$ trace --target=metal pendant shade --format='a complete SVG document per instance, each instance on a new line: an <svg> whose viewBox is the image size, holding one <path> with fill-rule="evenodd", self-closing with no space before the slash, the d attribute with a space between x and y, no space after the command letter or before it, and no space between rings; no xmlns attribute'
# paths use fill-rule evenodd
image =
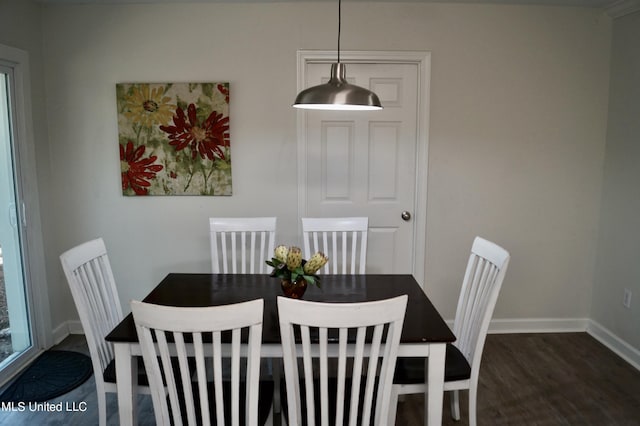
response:
<svg viewBox="0 0 640 426"><path fill-rule="evenodd" d="M330 79L327 83L311 87L300 92L296 98L294 108L310 109L333 110L375 110L382 109L380 101L377 95L373 92L364 88L348 83L346 79L346 68L344 64L340 63L335 63L331 65L331 75Z"/></svg>
<svg viewBox="0 0 640 426"><path fill-rule="evenodd" d="M330 78L327 83L322 84L305 89L298 94L292 107L303 109L330 110L379 110L383 108L377 95L373 92L365 88L348 83L346 76L346 66L340 62L340 39L341 17L341 0L338 1L338 52L337 63L332 63Z"/></svg>

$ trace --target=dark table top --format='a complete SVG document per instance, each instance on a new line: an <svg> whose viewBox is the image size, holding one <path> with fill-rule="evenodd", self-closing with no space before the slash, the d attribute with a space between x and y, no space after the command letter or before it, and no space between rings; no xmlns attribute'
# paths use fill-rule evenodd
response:
<svg viewBox="0 0 640 426"><path fill-rule="evenodd" d="M411 275L323 275L321 281L322 289L312 285L308 287L303 299L309 301L334 302L360 302L380 300L406 294L408 295L408 304L400 343L447 342L455 341L455 337L431 302ZM265 302L263 328L263 343L279 344L280 340L276 301L276 297L282 295L279 279L263 274L193 274L170 273L143 301L162 305L186 307L199 307L223 305L263 298ZM104 339L113 342L138 342L132 315L128 314Z"/></svg>

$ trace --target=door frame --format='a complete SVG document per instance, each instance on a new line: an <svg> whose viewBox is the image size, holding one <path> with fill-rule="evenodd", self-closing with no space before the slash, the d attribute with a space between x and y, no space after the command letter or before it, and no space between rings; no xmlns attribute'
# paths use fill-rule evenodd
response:
<svg viewBox="0 0 640 426"><path fill-rule="evenodd" d="M415 239L413 245L412 273L419 285L424 289L424 281L426 258L427 183L428 171L428 158L430 81L431 53L427 51L340 51L341 62L348 63L390 64L415 64L418 68L418 91L416 147L416 181L414 199L415 203L413 210ZM307 182L306 175L307 140L306 136L307 114L304 110L297 110L298 196L298 217L306 217L307 213L306 208L307 203L305 190ZM297 50L297 94L305 88L307 64L322 63L330 64L335 62L337 55L337 51Z"/></svg>
<svg viewBox="0 0 640 426"><path fill-rule="evenodd" d="M51 321L45 265L38 191L32 114L29 57L27 51L0 44L0 62L13 70L13 84L14 92L12 97L14 110L13 149L16 160L15 169L19 214L22 238L22 254L26 295L31 324L32 346L23 356L15 360L5 374L0 375L0 383L15 374L41 352L53 344L52 330L44 325Z"/></svg>

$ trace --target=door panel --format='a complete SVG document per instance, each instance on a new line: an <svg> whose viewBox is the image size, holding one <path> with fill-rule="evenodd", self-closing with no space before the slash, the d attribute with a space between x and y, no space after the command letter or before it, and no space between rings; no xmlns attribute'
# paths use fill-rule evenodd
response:
<svg viewBox="0 0 640 426"><path fill-rule="evenodd" d="M0 384L3 377L11 374L12 364L33 347L31 326L26 292L22 244L23 214L16 168L17 157L14 141L14 133L15 123L12 98L14 94L13 69L0 65L0 291L4 297L0 298L0 370Z"/></svg>
<svg viewBox="0 0 640 426"><path fill-rule="evenodd" d="M368 216L370 225L367 267L367 273L412 273L415 228L413 220L405 221L400 217L403 211L415 212L416 177L418 88L418 66L414 64L347 64L347 72L350 82L374 90L379 96L384 107L382 111L361 112L333 111L306 111L305 132L306 141L306 217ZM326 81L330 68L328 64L308 63L306 73L308 87Z"/></svg>
<svg viewBox="0 0 640 426"><path fill-rule="evenodd" d="M321 155L320 164L322 168L320 181L321 187L321 199L322 203L353 202L354 190L353 172L355 168L354 147L354 139L355 131L353 122L344 122L324 121L320 123L321 127L320 143Z"/></svg>

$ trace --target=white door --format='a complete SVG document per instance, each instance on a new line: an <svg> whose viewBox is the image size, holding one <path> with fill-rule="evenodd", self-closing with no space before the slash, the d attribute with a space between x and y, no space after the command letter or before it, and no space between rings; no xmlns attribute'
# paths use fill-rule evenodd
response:
<svg viewBox="0 0 640 426"><path fill-rule="evenodd" d="M53 344L49 323L50 315L39 215L32 119L29 62L27 52L0 44L0 270L0 284L3 288L6 298L0 297L0 327L4 332L0 334L0 386L28 364L44 348Z"/></svg>
<svg viewBox="0 0 640 426"><path fill-rule="evenodd" d="M416 247L424 247L424 236L416 236L416 192L418 166L426 169L426 163L419 164L419 139L420 63L347 63L346 69L349 82L367 88L378 94L384 107L382 111L360 112L334 111L305 111L302 126L305 156L301 180L304 203L301 207L301 216L314 217L369 216L369 238L367 258L367 273L414 273L421 283L424 258L416 264ZM327 82L330 69L329 63L306 63L304 87ZM420 208L419 214L423 216L426 205Z"/></svg>
<svg viewBox="0 0 640 426"><path fill-rule="evenodd" d="M17 180L16 165L15 132L14 101L12 97L15 91L13 69L0 63L0 261L0 293L5 297L0 297L0 359L0 383L15 371L10 365L32 348L32 336L28 304L28 296L24 278L23 239L24 217L20 208L22 204L19 192L20 186Z"/></svg>

